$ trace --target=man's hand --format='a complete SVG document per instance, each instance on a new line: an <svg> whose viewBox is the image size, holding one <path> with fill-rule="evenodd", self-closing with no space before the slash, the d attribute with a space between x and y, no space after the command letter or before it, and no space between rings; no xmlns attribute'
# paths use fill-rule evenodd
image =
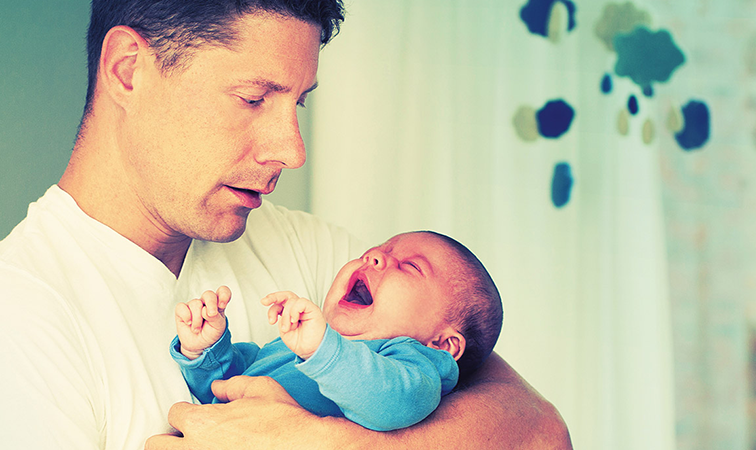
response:
<svg viewBox="0 0 756 450"><path fill-rule="evenodd" d="M219 399L231 403L200 405L177 403L170 409L168 421L180 434L167 434L150 437L145 445L146 450L207 450L280 449L297 448L304 449L335 448L329 441L326 422L340 420L353 426L358 426L344 419L320 418L302 409L280 385L269 377L256 377L238 376L225 381L213 382L213 392Z"/></svg>
<svg viewBox="0 0 756 450"><path fill-rule="evenodd" d="M220 339L226 329L226 318L224 312L231 298L230 288L221 285L217 292L205 291L200 298L194 299L189 302L176 304L175 317L177 332L181 345L181 353L189 359L195 359L201 355L204 349L208 348Z"/></svg>
<svg viewBox="0 0 756 450"><path fill-rule="evenodd" d="M168 435L154 436L147 441L146 450L164 450L289 449L392 449L423 448L549 450L572 450L569 433L558 412L497 355L492 354L488 361L459 389L444 397L438 409L421 423L408 428L387 432L378 432L366 429L345 419L329 417L320 418L300 408L278 383L268 378L235 377L227 381L215 381L212 392L220 399L232 402L226 404L204 405L176 404L169 412L169 422L184 436Z"/></svg>
<svg viewBox="0 0 756 450"><path fill-rule="evenodd" d="M326 328L326 322L322 312L316 305L309 300L298 296L292 292L284 291L271 294L262 299L261 303L265 306L270 306L268 313L269 323L274 324L279 320L279 330L281 338L289 349L303 359L308 359L317 349L322 341Z"/></svg>

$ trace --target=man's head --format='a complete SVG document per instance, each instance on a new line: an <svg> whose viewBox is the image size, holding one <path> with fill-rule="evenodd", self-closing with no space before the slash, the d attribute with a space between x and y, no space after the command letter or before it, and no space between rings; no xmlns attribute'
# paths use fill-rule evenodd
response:
<svg viewBox="0 0 756 450"><path fill-rule="evenodd" d="M72 159L60 186L72 194L85 211L157 256L170 243L191 238L221 242L233 240L243 233L249 212L260 205L262 195L272 192L283 168L298 168L304 163L305 153L297 118L297 106L303 106L308 93L315 88L319 51L337 30L343 14L340 0L94 0L89 37L90 81L88 105Z"/></svg>
<svg viewBox="0 0 756 450"><path fill-rule="evenodd" d="M151 46L163 71L181 70L191 59L193 50L206 45L231 47L238 36L236 26L236 21L247 14L270 13L294 18L321 27L321 44L326 44L338 33L340 25L344 18L342 0L323 1L317 0L92 0L90 23L87 36L88 70L88 87L86 99L85 116L90 112L93 99L102 47L105 36L111 28L120 25L127 26L138 32Z"/></svg>
<svg viewBox="0 0 756 450"><path fill-rule="evenodd" d="M351 339L375 339L409 336L428 346L448 351L457 359L461 374L465 375L477 368L492 351L501 330L503 311L498 291L486 269L468 249L452 238L433 232L413 232L395 236L382 245L370 249L359 259L347 263L338 274L325 300L323 308L326 319L335 330Z"/></svg>

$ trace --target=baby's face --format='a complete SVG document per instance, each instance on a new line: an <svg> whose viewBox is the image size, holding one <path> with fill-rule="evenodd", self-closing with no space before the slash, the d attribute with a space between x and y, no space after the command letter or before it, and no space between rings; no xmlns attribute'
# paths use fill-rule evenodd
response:
<svg viewBox="0 0 756 450"><path fill-rule="evenodd" d="M409 336L427 345L442 331L449 326L444 319L450 297L448 275L454 266L452 253L438 237L425 233L409 233L396 236L380 246L370 249L360 258L347 263L339 272L328 293L323 308L325 318L332 328L349 339L376 339Z"/></svg>

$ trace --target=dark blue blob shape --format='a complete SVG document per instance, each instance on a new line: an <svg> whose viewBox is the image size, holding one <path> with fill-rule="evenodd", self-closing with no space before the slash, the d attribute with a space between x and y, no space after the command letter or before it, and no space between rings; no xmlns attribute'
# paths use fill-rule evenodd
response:
<svg viewBox="0 0 756 450"><path fill-rule="evenodd" d="M568 11L568 31L572 31L576 24L575 17L576 6L572 1L568 0L529 0L527 4L520 9L520 17L527 26L529 31L534 34L538 34L547 38L547 30L549 17L552 5L558 1L561 1L566 7Z"/></svg>
<svg viewBox="0 0 756 450"><path fill-rule="evenodd" d="M558 208L560 208L569 202L573 183L573 178L571 174L570 164L562 162L557 164L555 167L551 187L551 198L554 205Z"/></svg>
<svg viewBox="0 0 756 450"><path fill-rule="evenodd" d="M636 96L635 95L631 95L628 100L628 102L627 106L628 110L632 115L636 115L638 113L639 109L638 101Z"/></svg>
<svg viewBox="0 0 756 450"><path fill-rule="evenodd" d="M568 130L575 115L573 108L562 99L549 101L542 109L536 112L536 117L539 134L546 138L558 138Z"/></svg>
<svg viewBox="0 0 756 450"><path fill-rule="evenodd" d="M605 74L602 79L601 84L601 89L602 93L607 94L608 94L612 91L613 87L612 79L610 75L609 74Z"/></svg>
<svg viewBox="0 0 756 450"><path fill-rule="evenodd" d="M654 92L653 87L652 85L647 85L643 87L643 95L648 98L650 98L654 96Z"/></svg>
<svg viewBox="0 0 756 450"><path fill-rule="evenodd" d="M687 151L694 150L703 146L709 138L710 134L710 116L708 108L704 102L694 100L690 100L682 109L682 113L684 122L684 126L682 130L675 134L675 138L680 146Z"/></svg>

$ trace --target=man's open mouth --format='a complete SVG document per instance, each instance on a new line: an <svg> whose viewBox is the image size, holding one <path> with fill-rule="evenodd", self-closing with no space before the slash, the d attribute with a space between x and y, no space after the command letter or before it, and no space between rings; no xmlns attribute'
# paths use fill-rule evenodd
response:
<svg viewBox="0 0 756 450"><path fill-rule="evenodd" d="M227 186L231 189L240 192L250 195L260 195L261 193L260 191L256 191L256 190L241 188L239 187Z"/></svg>
<svg viewBox="0 0 756 450"><path fill-rule="evenodd" d="M370 306L373 302L373 298L364 281L357 279L351 289L344 297L342 301L349 303L356 306Z"/></svg>

